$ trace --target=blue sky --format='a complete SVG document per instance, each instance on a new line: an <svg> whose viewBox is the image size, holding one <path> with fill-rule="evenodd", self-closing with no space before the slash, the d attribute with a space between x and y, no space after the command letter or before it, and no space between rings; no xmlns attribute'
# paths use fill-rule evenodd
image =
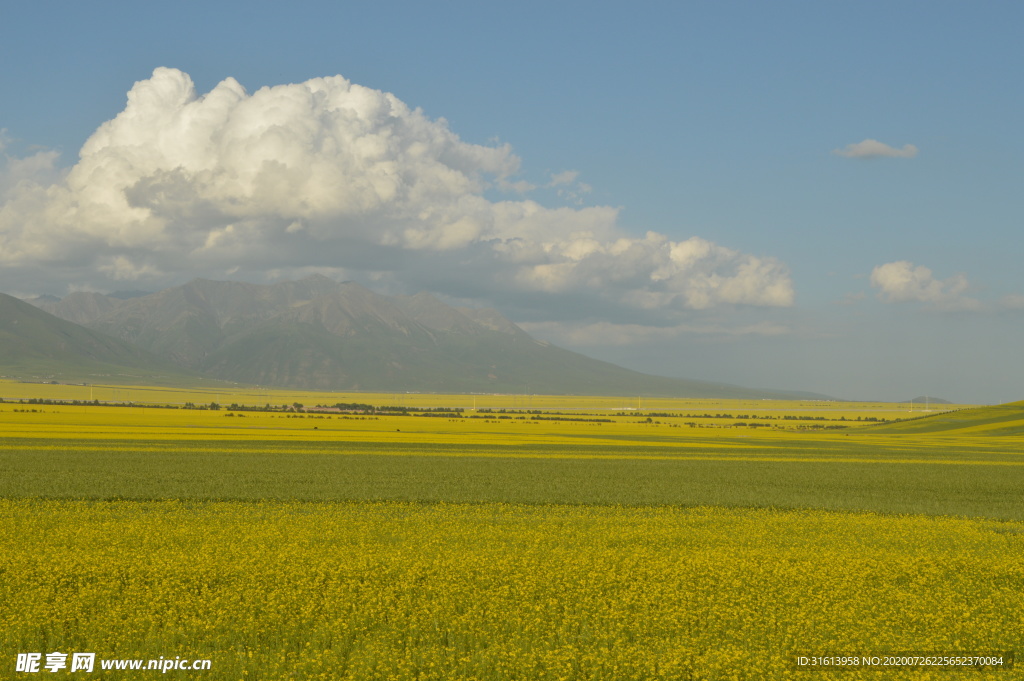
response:
<svg viewBox="0 0 1024 681"><path fill-rule="evenodd" d="M644 3L603 9L590 3L518 3L513 7L472 3L250 4L22 3L4 8L0 31L0 124L5 165L0 176L0 290L20 295L134 288L152 290L200 276L265 281L319 271L397 294L426 288L460 304L494 306L539 337L640 370L754 386L811 390L851 399L904 399L924 393L978 404L1024 399L1024 291L1021 183L1024 145L1021 133L1024 5L1014 2L728 2ZM396 157L316 151L283 164L292 170L255 179L246 191L216 183L238 174L238 155L182 156L166 145L198 143L174 139L159 112L200 100L230 76L241 86L225 95L250 118L246 128L226 114L202 134L242 139L262 163L273 150L252 117L294 127L322 124L325 109L299 107L295 88L256 96L262 87L304 84L337 74L347 79L310 87L352 97L352 84L396 98L406 109L382 123L374 108L358 130L400 141ZM269 178L312 193L365 185L357 174L372 160L375 180L340 201L298 206L289 196L253 190ZM149 83L151 113L127 114L126 94L138 83ZM329 133L343 141L360 139L335 120ZM378 183L391 172L404 179L396 194ZM110 191L130 197L110 212Z"/></svg>

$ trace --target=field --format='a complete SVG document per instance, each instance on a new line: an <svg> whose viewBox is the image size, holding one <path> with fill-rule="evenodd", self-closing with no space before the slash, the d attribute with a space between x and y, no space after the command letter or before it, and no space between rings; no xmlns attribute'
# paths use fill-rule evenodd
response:
<svg viewBox="0 0 1024 681"><path fill-rule="evenodd" d="M0 383L0 603L0 641L11 671L19 653L83 652L104 660L210 660L209 670L171 669L159 676L184 679L578 679L975 678L980 672L899 668L835 672L796 670L793 656L887 653L989 654L1022 651L1024 595L1024 404L974 409L943 405L949 414L892 404L652 400L525 396L314 394ZM385 410L297 411L295 405L372 404ZM99 670L100 678L154 678L157 671ZM981 674L1019 679L1017 669Z"/></svg>

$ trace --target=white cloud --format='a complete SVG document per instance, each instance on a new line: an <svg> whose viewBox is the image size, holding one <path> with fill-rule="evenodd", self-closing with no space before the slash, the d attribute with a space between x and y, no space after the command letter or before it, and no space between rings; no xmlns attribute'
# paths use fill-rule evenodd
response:
<svg viewBox="0 0 1024 681"><path fill-rule="evenodd" d="M123 279L143 280L153 287L231 271L254 279L320 268L366 273L378 280L491 301L531 301L532 307L565 310L569 299L611 316L636 312L666 315L720 305L791 306L794 293L787 268L774 258L749 255L694 237L677 242L652 231L639 238L617 227L618 210L607 206L547 208L530 199L492 201L483 195L489 189L522 194L536 187L516 177L521 162L507 144L477 145L463 142L442 119L432 120L390 94L354 84L338 75L248 92L231 77L201 96L185 72L160 67L130 90L124 111L98 128L82 147L79 161L62 175L51 173L56 156L47 151L27 159L8 159L0 215L0 286L44 265L48 275L97 286ZM552 175L549 186L574 199L589 190L573 170Z"/></svg>
<svg viewBox="0 0 1024 681"><path fill-rule="evenodd" d="M898 149L873 139L866 139L858 143L848 145L844 148L832 150L834 154L850 158L875 158L879 157L912 158L918 154L918 148L910 143Z"/></svg>
<svg viewBox="0 0 1024 681"><path fill-rule="evenodd" d="M870 278L871 285L879 289L878 298L886 302L921 302L935 308L950 310L972 310L981 308L980 302L964 295L971 285L964 274L958 274L943 280L936 279L929 268L922 266L915 266L909 261L897 261L875 267Z"/></svg>
<svg viewBox="0 0 1024 681"><path fill-rule="evenodd" d="M514 285L521 289L552 294L599 290L608 302L616 302L634 310L706 309L723 304L739 304L769 306L787 306L793 303L793 291L787 268L776 260L745 255L696 237L676 243L661 234L650 232L642 239L622 236L612 239L602 239L587 231L581 231L559 239L551 239L529 246L540 250L528 254L514 273Z"/></svg>
<svg viewBox="0 0 1024 681"><path fill-rule="evenodd" d="M586 183L578 181L579 172L574 170L568 170L558 173L551 173L551 180L544 186L547 188L552 188L556 189L556 194L559 198L576 205L582 205L584 196L592 191L592 187Z"/></svg>
<svg viewBox="0 0 1024 681"><path fill-rule="evenodd" d="M129 259L124 256L115 256L110 258L103 258L101 263L97 265L97 270L107 274L114 280L136 280L147 277L154 276L158 276L160 273L156 268L149 264L140 264Z"/></svg>
<svg viewBox="0 0 1024 681"><path fill-rule="evenodd" d="M571 184L579 177L579 171L567 170L553 175L551 175L551 179L547 186L550 187L554 187Z"/></svg>
<svg viewBox="0 0 1024 681"><path fill-rule="evenodd" d="M1000 301L1000 307L1011 310L1024 310L1024 295L1020 294L1006 294Z"/></svg>
<svg viewBox="0 0 1024 681"><path fill-rule="evenodd" d="M688 324L679 324L667 327L636 324L605 322L586 322L582 323L551 321L518 324L534 337L550 338L557 344L586 348L624 346L643 344L667 343L685 336L698 336L722 339L756 336L762 337L790 335L795 332L788 326L767 321L732 326L720 323Z"/></svg>
<svg viewBox="0 0 1024 681"><path fill-rule="evenodd" d="M42 150L24 158L9 155L6 151L11 144L12 140L6 129L0 129L0 156L3 160L0 170L0 199L10 194L22 183L33 184L47 184L57 179L58 175L56 164L59 154L51 150Z"/></svg>

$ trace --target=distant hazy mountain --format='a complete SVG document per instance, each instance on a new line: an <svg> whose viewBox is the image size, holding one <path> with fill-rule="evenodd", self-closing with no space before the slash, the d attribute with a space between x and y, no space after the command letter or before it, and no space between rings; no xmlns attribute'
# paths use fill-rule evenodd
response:
<svg viewBox="0 0 1024 681"><path fill-rule="evenodd" d="M918 396L908 400L903 401L906 403L921 404L921 405L928 404L955 404L952 401L945 399L929 396Z"/></svg>
<svg viewBox="0 0 1024 681"><path fill-rule="evenodd" d="M74 293L59 301L37 299L32 303L55 315L116 338L203 375L242 383L324 390L350 390L657 395L715 397L793 397L791 393L762 391L712 383L657 377L628 370L538 341L495 311L452 308L427 293L394 297L377 294L355 283L339 283L320 275L297 281L266 285L198 280L156 293L124 299L92 293Z"/></svg>

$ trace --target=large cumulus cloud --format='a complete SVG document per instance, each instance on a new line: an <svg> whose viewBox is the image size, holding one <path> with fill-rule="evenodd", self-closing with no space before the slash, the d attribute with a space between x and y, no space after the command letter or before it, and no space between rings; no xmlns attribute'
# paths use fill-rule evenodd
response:
<svg viewBox="0 0 1024 681"><path fill-rule="evenodd" d="M83 146L77 164L45 182L37 172L54 158L45 155L29 160L9 158L0 189L5 192L0 214L0 266L12 276L41 268L68 284L110 287L129 279L136 285L175 283L197 275L222 277L229 272L281 276L310 269L369 273L402 286L431 288L464 298L534 301L528 305L558 307L558 301L579 301L612 315L656 310L661 314L723 305L787 306L794 298L787 268L775 259L740 253L697 237L675 242L662 234L630 235L617 226L617 210L610 207L547 207L518 194L507 200L491 200L489 192L529 191L533 185L516 179L521 164L508 145L486 146L464 143L443 120L433 120L389 94L354 84L338 76L246 92L236 80L227 78L206 95L198 95L187 73L160 67L130 90L124 111L98 129ZM577 177L570 171L559 175L563 185Z"/></svg>

